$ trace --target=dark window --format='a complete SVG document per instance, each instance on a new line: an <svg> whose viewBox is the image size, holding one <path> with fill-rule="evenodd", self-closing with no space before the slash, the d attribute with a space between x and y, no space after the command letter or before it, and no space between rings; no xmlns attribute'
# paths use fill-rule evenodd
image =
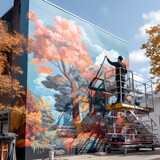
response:
<svg viewBox="0 0 160 160"><path fill-rule="evenodd" d="M8 111L0 111L0 134L9 132L9 126L10 116L10 112Z"/></svg>

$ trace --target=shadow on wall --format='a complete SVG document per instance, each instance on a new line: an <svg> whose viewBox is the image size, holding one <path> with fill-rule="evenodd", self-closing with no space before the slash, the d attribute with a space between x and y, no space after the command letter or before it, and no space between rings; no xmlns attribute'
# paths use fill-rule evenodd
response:
<svg viewBox="0 0 160 160"><path fill-rule="evenodd" d="M99 136L95 137L95 139L92 141L92 138L93 132L81 148L77 149L77 154L81 154L86 152L87 150L87 153L92 153L97 152L100 148L102 144L102 142L99 138L97 141L96 137L97 139L98 137Z"/></svg>

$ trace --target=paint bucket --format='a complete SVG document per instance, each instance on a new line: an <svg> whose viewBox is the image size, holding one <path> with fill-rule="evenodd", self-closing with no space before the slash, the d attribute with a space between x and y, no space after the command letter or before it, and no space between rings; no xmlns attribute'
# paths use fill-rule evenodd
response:
<svg viewBox="0 0 160 160"><path fill-rule="evenodd" d="M49 160L54 160L54 151L49 151Z"/></svg>

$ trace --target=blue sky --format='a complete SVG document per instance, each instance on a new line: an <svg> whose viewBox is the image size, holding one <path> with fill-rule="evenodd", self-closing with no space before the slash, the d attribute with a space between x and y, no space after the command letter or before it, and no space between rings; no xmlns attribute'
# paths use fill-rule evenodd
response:
<svg viewBox="0 0 160 160"><path fill-rule="evenodd" d="M148 77L149 75L149 61L144 55L144 51L140 49L142 43L146 42L147 39L144 33L144 28L154 25L158 24L160 21L160 1L158 0L150 1L152 0L111 0L100 0L102 1L96 0L79 0L81 1L75 0L48 0L51 2L61 7L94 24L125 40L129 43L130 63L131 68L137 73L142 74ZM1 10L0 11L0 17L13 5L13 0L6 0L4 1L0 1Z"/></svg>

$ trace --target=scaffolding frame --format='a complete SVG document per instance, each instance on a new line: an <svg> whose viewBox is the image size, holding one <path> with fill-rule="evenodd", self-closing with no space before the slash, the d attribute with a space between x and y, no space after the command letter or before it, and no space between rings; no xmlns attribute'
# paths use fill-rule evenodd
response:
<svg viewBox="0 0 160 160"><path fill-rule="evenodd" d="M152 80L145 78L137 74L130 70L127 71L129 72L125 75L121 74L121 71L124 68L120 67L119 69L120 71L119 72L120 74L116 75L115 74L114 75L115 69L112 69L104 72L103 78L95 77L90 84L89 88L92 90L103 92L104 92L105 96L105 105L109 107L107 108L110 110L112 105L112 107L116 107L113 99L112 98L112 102L109 103L109 98L116 97L119 93L120 95L120 102L121 106L118 105L117 107L119 108L123 108L124 105L125 109L129 108L144 110L147 112L153 112L154 110L154 100L153 93ZM124 90L125 96L125 103L122 99L122 94L123 94L122 90ZM137 105L135 104L135 100L137 100L138 103L139 101L141 105ZM116 82L120 82L120 86L118 87L117 88ZM120 77L119 80L115 80L115 77L118 76ZM125 81L122 81L122 77L126 78L125 79ZM116 91L119 87L120 88L120 92ZM124 87L122 87L121 83L124 83ZM148 105L150 101L150 106L148 106ZM126 108L125 106L126 103Z"/></svg>
<svg viewBox="0 0 160 160"><path fill-rule="evenodd" d="M156 125L149 115L149 113L154 112L154 102L152 81L137 74L130 70L128 70L126 75L121 72L125 69L121 67L117 69L119 69L119 74L115 76L115 69L108 70L104 72L103 77L102 74L98 78L99 70L97 75L91 82L89 88L96 91L102 92L105 96L105 103L106 109L105 116L107 120L107 128L105 133L104 144L104 151L107 146L107 151L110 152L114 149L121 149L123 153L127 154L127 148L136 148L136 151L143 147L150 146L155 151L155 146L154 144L155 140L155 136L153 133L154 128ZM118 93L120 97L120 101L117 103L115 103ZM120 83L119 88L117 87L117 83ZM122 99L124 93L125 95L125 99ZM121 114L123 116L117 116L117 114ZM118 77L118 79L115 78Z"/></svg>

